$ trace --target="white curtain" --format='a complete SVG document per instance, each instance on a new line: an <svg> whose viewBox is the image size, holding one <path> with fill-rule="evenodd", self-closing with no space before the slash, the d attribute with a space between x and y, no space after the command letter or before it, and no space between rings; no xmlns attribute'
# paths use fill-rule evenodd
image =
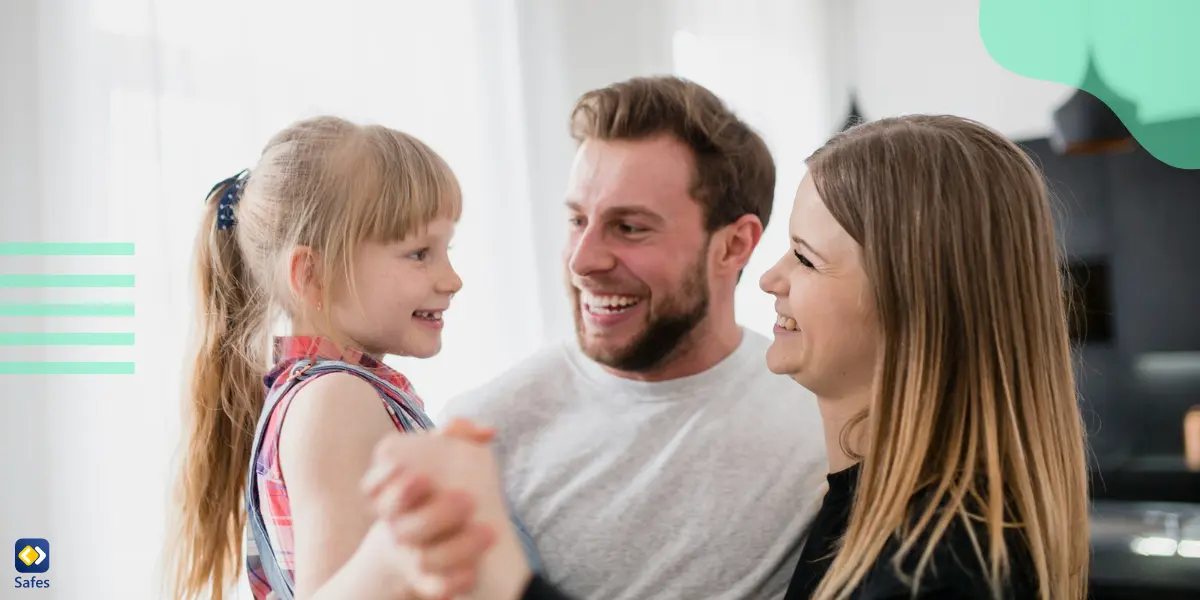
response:
<svg viewBox="0 0 1200 600"><path fill-rule="evenodd" d="M5 320L5 330L133 331L137 343L131 348L46 348L47 360L104 360L117 355L136 363L136 375L4 377L3 430L6 447L28 449L10 466L6 459L1 531L7 544L20 537L43 537L51 542L51 588L41 593L52 598L162 598L157 579L166 516L165 493L179 437L179 397L184 375L185 345L192 317L191 248L205 194L213 183L252 164L270 134L299 118L325 112L411 131L442 153L461 179L467 203L452 255L466 284L447 317L444 353L430 361L397 361L437 409L448 396L482 383L543 341L538 289L527 173L517 166L524 151L516 59L515 6L505 2L461 0L383 2L123 0L19 0L0 7L3 77L4 241L134 242L134 257L56 257L39 260L6 256L4 266L26 271L135 273L134 290L32 290L16 300L64 301L133 300L136 317ZM3 348L5 361L28 356L27 349Z"/></svg>
<svg viewBox="0 0 1200 600"><path fill-rule="evenodd" d="M444 155L462 181L466 204L452 256L466 284L447 316L444 351L432 360L394 362L417 383L435 415L449 397L484 383L545 342L571 334L570 316L561 281L562 197L572 153L565 117L578 93L629 76L676 71L711 86L764 133L780 164L775 218L739 289L739 320L757 329L770 330L770 299L757 289L757 277L785 248L786 214L807 153L827 135L833 109L825 80L823 3L762 2L753 11L711 1L372 0L5 0L0 5L0 241L135 243L135 256L0 257L0 272L135 273L134 289L0 290L0 301L133 301L133 317L0 318L0 331L132 331L137 344L126 348L0 348L0 360L134 361L137 375L0 376L0 437L9 453L0 472L0 539L39 537L51 541L51 588L37 591L42 598L163 599L158 579L171 469L177 448L185 346L192 316L191 246L205 194L213 183L252 164L268 136L294 119L328 112L412 132Z"/></svg>

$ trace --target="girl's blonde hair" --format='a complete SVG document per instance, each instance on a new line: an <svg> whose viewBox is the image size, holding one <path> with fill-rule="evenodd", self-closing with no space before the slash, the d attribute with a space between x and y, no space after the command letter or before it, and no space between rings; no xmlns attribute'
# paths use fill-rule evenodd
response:
<svg viewBox="0 0 1200 600"><path fill-rule="evenodd" d="M361 243L399 241L440 217L459 218L462 196L455 176L437 153L412 136L379 126L364 126L328 116L299 121L271 138L247 179L234 211L236 226L218 229L218 205L232 180L211 191L195 245L199 317L189 398L185 408L186 449L177 488L180 516L174 550L173 598L197 598L207 589L214 600L221 600L241 570L243 533L246 520L243 497L255 428L265 398L264 375L270 364L270 332L279 315L300 316L306 306L291 294L287 281L288 258L296 247L306 247L317 257L326 305L334 282L353 286L350 266Z"/></svg>
<svg viewBox="0 0 1200 600"><path fill-rule="evenodd" d="M867 445L847 530L840 549L814 597L820 600L847 598L893 536L901 545L894 564L898 569L910 552L919 552L911 582L915 591L936 545L951 525L965 529L996 594L1016 553L1027 556L1036 572L1041 600L1081 600L1085 597L1089 551L1085 439L1076 397L1063 284L1048 191L1040 172L1020 148L977 122L949 116L910 116L874 121L838 134L807 162L818 193L836 220L860 245L884 341L872 404L865 421ZM1027 548L1012 548L1005 541L1019 538ZM912 503L918 494L930 502Z"/></svg>

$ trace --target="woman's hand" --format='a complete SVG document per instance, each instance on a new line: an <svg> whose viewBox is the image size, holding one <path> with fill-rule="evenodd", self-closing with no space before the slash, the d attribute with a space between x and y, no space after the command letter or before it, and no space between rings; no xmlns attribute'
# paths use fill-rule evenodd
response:
<svg viewBox="0 0 1200 600"><path fill-rule="evenodd" d="M418 598L442 598L477 590L472 596L497 600L518 599L531 575L520 543L512 529L502 496L494 456L486 445L494 433L465 421L455 421L433 434L410 434L390 436L378 445L372 466L363 483L379 521L389 533L390 541L405 551L406 582Z"/></svg>

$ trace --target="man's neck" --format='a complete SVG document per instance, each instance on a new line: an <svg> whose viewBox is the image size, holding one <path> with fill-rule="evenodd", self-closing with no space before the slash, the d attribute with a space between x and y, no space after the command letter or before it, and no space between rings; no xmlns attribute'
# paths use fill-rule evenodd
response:
<svg viewBox="0 0 1200 600"><path fill-rule="evenodd" d="M604 366L605 370L615 376L633 380L652 382L673 380L697 374L711 369L734 352L742 341L743 331L730 314L728 319L721 319L720 325L708 319L689 334L672 353L665 358L661 366L648 371L638 372L627 372Z"/></svg>

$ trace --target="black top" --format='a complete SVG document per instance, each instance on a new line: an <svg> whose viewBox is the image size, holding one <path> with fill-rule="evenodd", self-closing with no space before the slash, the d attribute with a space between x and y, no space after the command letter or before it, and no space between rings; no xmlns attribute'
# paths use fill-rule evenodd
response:
<svg viewBox="0 0 1200 600"><path fill-rule="evenodd" d="M805 600L811 596L831 565L837 542L845 533L855 489L860 471L860 464L827 476L829 489L809 530L809 534L789 587L785 600ZM954 520L939 541L922 576L917 598L928 600L988 599L992 597L986 575L990 569L977 556L970 536L960 522ZM899 549L900 541L892 537L885 545L871 570L851 596L856 600L897 600L911 598L911 586L902 580L892 565L892 561ZM1028 599L1037 597L1036 573L1029 559L1024 541L1015 529L1005 542L1010 551L1010 574L1002 593L1005 599ZM906 574L913 573L925 546L919 541L904 559L901 571ZM987 537L986 527L978 527L973 531L981 549L986 553ZM920 495L914 500L915 509L922 510L924 499Z"/></svg>
<svg viewBox="0 0 1200 600"><path fill-rule="evenodd" d="M852 500L860 469L859 464L827 476L829 487L821 506L808 531L808 537L784 600L806 600L812 595L832 562L837 542L845 532ZM986 575L988 568L979 562L969 535L956 520L949 527L939 542L923 575L917 600L964 600L987 599L991 597ZM910 586L902 581L890 563L899 548L899 540L892 539L885 546L872 569L853 593L854 600L908 600L912 598ZM1037 598L1037 580L1022 538L1014 531L1006 541L1011 557L1010 576L1002 593L1006 600ZM539 576L534 576L521 600L572 600ZM924 546L918 543L905 559L902 572L912 574ZM987 545L986 531L981 528L974 531L980 547L986 551Z"/></svg>

